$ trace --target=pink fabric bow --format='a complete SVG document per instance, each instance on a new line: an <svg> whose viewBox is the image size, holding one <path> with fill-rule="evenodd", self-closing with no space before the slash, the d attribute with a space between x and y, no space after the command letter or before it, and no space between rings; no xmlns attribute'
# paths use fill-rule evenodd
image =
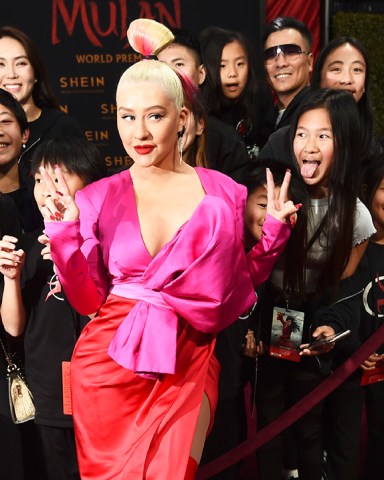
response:
<svg viewBox="0 0 384 480"><path fill-rule="evenodd" d="M143 284L147 290L161 296L163 302L153 302L154 295L146 300L140 300L123 321L112 340L108 352L117 363L140 374L150 374L155 377L162 373L175 373L178 315L186 319L196 330L207 333L216 333L235 321L239 315L255 302L256 297L247 267L247 261L241 241L236 234L236 220L225 202L215 197L206 196L199 207L199 211L194 220L185 224L171 242L164 247L149 265L143 276ZM141 298L139 294L130 298ZM111 292L118 291L117 285Z"/></svg>

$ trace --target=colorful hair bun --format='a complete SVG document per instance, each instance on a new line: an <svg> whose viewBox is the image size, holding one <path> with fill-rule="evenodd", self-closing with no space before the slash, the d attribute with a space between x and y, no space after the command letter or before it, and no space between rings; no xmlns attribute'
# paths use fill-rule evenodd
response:
<svg viewBox="0 0 384 480"><path fill-rule="evenodd" d="M139 18L131 22L127 31L128 40L132 48L139 53L146 57L150 57L157 54L174 40L174 37L171 31L164 25L151 19Z"/></svg>

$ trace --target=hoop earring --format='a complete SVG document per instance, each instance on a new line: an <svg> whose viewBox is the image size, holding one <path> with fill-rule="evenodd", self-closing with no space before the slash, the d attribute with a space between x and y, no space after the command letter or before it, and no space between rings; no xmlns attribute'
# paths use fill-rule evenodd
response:
<svg viewBox="0 0 384 480"><path fill-rule="evenodd" d="M178 141L178 145L179 157L180 165L181 165L183 158L183 141L182 136L179 136Z"/></svg>

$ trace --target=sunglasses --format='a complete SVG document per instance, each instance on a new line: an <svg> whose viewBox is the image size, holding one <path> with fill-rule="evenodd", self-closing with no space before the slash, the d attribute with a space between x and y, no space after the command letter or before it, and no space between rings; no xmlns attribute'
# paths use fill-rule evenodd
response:
<svg viewBox="0 0 384 480"><path fill-rule="evenodd" d="M279 45L266 49L263 54L264 60L266 62L276 59L279 54L286 56L293 56L301 54L309 54L309 51L303 51L299 45L293 44L282 44L284 45Z"/></svg>

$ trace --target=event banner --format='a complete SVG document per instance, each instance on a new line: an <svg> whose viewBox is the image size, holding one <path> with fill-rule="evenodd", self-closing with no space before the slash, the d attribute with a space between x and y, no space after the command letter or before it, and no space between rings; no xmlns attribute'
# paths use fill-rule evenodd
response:
<svg viewBox="0 0 384 480"><path fill-rule="evenodd" d="M241 31L253 42L260 41L260 6L257 1L241 0L232 3L215 0L174 0L152 1L126 0L21 0L17 2L8 2L3 5L0 24L11 25L24 31L36 44L46 65L51 82L62 109L80 122L87 139L99 147L111 172L125 168L129 163L129 159L122 146L116 127L116 116L115 93L118 80L125 69L141 58L130 47L127 41L126 32L131 21L141 17L154 19L171 27L184 28L196 37L203 28L213 25ZM273 15L291 15L309 22L309 26L317 32L320 27L320 0L309 2L302 0L291 1L285 0L268 0L266 6L266 19L271 20L268 10Z"/></svg>

